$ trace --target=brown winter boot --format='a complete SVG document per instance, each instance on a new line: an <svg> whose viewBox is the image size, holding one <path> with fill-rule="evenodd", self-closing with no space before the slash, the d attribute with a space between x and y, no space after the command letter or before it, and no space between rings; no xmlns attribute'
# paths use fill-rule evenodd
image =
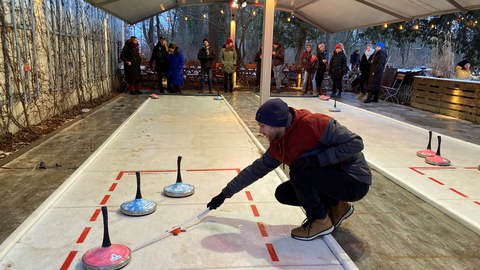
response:
<svg viewBox="0 0 480 270"><path fill-rule="evenodd" d="M338 205L330 208L330 212L329 216L335 228L335 229L339 227L343 220L347 218L353 213L354 209L353 205L349 204L349 203L344 201L340 201Z"/></svg>
<svg viewBox="0 0 480 270"><path fill-rule="evenodd" d="M291 231L291 236L298 240L309 241L321 236L329 234L335 229L328 215L324 219L316 219L312 221L307 219L303 223L301 226L296 228Z"/></svg>

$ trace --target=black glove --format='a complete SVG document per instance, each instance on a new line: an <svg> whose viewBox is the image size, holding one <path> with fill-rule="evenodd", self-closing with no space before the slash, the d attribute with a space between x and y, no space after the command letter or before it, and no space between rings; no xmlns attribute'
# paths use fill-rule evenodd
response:
<svg viewBox="0 0 480 270"><path fill-rule="evenodd" d="M317 155L309 155L311 156L307 156L301 157L297 159L290 164L290 169L293 170L302 170L308 168L315 167L319 167L320 165Z"/></svg>
<svg viewBox="0 0 480 270"><path fill-rule="evenodd" d="M219 194L211 199L211 201L207 204L207 208L211 209L209 210L214 210L220 206L222 205L226 198L224 194L222 193Z"/></svg>

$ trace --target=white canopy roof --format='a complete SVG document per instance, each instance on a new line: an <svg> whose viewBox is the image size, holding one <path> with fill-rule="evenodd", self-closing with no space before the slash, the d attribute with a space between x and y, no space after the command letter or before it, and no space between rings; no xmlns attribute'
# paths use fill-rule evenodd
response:
<svg viewBox="0 0 480 270"><path fill-rule="evenodd" d="M480 0L277 0L276 9L291 12L297 17L314 26L331 33L395 22L403 21L435 15L457 12L464 12L480 8ZM95 0L86 0L86 1L131 24L137 23L162 12L182 6L211 4L212 3L227 3L232 1L218 0ZM265 1L255 0L248 0L249 4L263 5Z"/></svg>

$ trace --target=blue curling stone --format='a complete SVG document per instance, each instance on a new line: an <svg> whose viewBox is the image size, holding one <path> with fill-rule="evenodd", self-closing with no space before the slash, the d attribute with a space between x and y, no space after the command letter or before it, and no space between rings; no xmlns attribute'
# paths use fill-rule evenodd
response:
<svg viewBox="0 0 480 270"><path fill-rule="evenodd" d="M136 199L122 203L120 210L123 214L131 216L141 216L150 214L156 211L156 206L157 206L156 202L141 198L143 199Z"/></svg>

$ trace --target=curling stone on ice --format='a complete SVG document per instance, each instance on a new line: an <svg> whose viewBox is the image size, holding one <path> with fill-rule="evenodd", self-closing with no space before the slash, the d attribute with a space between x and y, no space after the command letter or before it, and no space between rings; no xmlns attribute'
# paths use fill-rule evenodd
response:
<svg viewBox="0 0 480 270"><path fill-rule="evenodd" d="M451 164L450 160L447 159L442 157L440 153L441 143L441 136L437 136L438 140L438 145L436 154L434 156L428 157L425 158L425 162L432 165L441 166L448 166Z"/></svg>
<svg viewBox="0 0 480 270"><path fill-rule="evenodd" d="M164 190L164 194L169 197L173 197L177 198L181 197L185 197L189 196L193 194L195 190L195 188L193 185L184 183L182 181L180 166L182 158L182 156L178 156L177 163L177 178L176 183L173 184L165 187Z"/></svg>
<svg viewBox="0 0 480 270"><path fill-rule="evenodd" d="M435 154L435 152L431 150L431 143L432 135L432 131L429 131L429 138L427 148L422 150L417 151L417 156L424 158L434 156Z"/></svg>
<svg viewBox="0 0 480 270"><path fill-rule="evenodd" d="M129 263L131 258L131 250L127 246L119 244L111 244L109 235L108 226L108 214L106 205L101 207L103 217L104 233L102 246L90 249L82 257L82 263L84 268L90 270L106 270L119 269L123 267Z"/></svg>
<svg viewBox="0 0 480 270"><path fill-rule="evenodd" d="M131 216L142 216L150 214L156 211L157 204L153 201L142 198L140 186L140 172L136 172L137 187L136 196L134 200L127 201L121 204L120 210L123 214Z"/></svg>

